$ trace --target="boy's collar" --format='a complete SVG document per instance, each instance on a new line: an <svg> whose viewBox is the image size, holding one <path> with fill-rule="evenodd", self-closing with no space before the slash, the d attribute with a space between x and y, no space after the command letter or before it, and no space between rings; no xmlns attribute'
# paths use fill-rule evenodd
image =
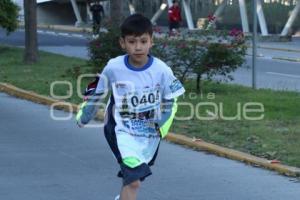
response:
<svg viewBox="0 0 300 200"><path fill-rule="evenodd" d="M130 64L129 61L129 56L127 53L124 57L124 62L127 68L134 71L143 71L150 67L152 65L153 61L153 56L149 55L148 56L148 60L147 62L144 66L140 67L136 67Z"/></svg>

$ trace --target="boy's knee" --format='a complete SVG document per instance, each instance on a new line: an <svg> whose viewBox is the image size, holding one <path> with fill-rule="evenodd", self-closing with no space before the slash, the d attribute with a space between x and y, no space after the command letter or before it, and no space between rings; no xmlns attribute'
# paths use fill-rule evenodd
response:
<svg viewBox="0 0 300 200"><path fill-rule="evenodd" d="M141 183L138 179L137 181L131 182L133 183L128 184L128 188L129 187L134 190L136 190L140 187Z"/></svg>

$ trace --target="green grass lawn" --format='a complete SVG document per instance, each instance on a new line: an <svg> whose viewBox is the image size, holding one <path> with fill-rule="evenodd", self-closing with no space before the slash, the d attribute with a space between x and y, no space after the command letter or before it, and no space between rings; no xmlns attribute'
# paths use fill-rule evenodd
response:
<svg viewBox="0 0 300 200"><path fill-rule="evenodd" d="M185 85L187 93L179 99L179 106L177 116L189 118L185 120L176 120L172 128L173 132L187 135L191 137L197 137L209 142L217 144L246 152L262 157L270 159L278 159L283 163L293 166L300 167L300 93L282 91L262 90L253 90L249 88L240 86L227 84L205 83L203 94L196 94L194 88L194 83L188 81ZM76 80L79 75L86 73L92 73L95 69L88 65L86 61L80 59L67 57L44 52L40 52L40 60L37 64L31 65L25 65L22 63L23 51L22 49L0 46L0 82L7 82L24 89L33 91L40 94L50 96L50 85L55 81L69 81L73 86L73 91L71 91L64 85L56 85L54 91L56 95L65 95L73 93L72 97L64 100L76 103L82 102L76 92L77 88L76 84ZM246 113L245 105L252 103L260 103L264 110L263 112ZM264 114L263 119L257 120L250 120L245 117L258 117ZM246 109L255 109L260 108L256 105L249 105ZM214 113L216 114L213 120L201 119L205 117L212 117ZM221 116L230 117L236 117L232 121ZM84 79L83 87L90 80Z"/></svg>
<svg viewBox="0 0 300 200"><path fill-rule="evenodd" d="M203 95L192 95L191 98L186 95L179 100L179 102L191 102L194 107L201 102L207 102L216 103L218 111L212 106L200 106L198 110L198 118L196 112L190 120L176 120L172 129L175 132L202 139L206 141L252 154L269 159L277 159L286 164L294 166L300 167L300 93L268 90L263 89L255 91L249 88L241 86L225 84L205 83ZM264 114L264 118L260 120L251 120L243 117L243 104L254 102L262 104L265 112L248 113L249 117L258 117ZM191 115L191 107L184 105L179 106L178 116L185 117ZM199 119L199 115L203 117L208 116L207 111L214 113L218 113L217 118L213 120ZM194 87L190 82L185 85L188 94L195 94ZM231 120L225 119L220 116L232 117L237 116L238 113L242 113L240 119ZM220 115L221 108L220 103L222 104L223 110L223 115ZM238 109L240 103L241 107L240 112ZM259 108L255 106L250 108Z"/></svg>
<svg viewBox="0 0 300 200"><path fill-rule="evenodd" d="M72 91L68 90L71 89L65 84L55 84L53 93L58 96L64 96L70 94L71 91L73 95L69 98L64 100L76 103L82 102L81 101L77 94L76 80L79 75L93 72L93 67L89 66L85 60L72 57L72 58L60 55L43 52L39 53L40 58L38 63L31 65L25 65L23 62L23 49L0 46L0 82L5 82L10 83L20 88L36 92L43 95L50 96L51 83L58 81L67 81L71 83L73 87ZM85 85L91 79L85 78L82 85ZM82 91L83 88L79 89Z"/></svg>

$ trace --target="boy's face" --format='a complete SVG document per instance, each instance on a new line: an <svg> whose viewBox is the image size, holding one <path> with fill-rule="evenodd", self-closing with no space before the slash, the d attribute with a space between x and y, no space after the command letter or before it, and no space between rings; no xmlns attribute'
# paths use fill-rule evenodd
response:
<svg viewBox="0 0 300 200"><path fill-rule="evenodd" d="M120 38L120 44L122 48L126 51L129 56L129 60L133 65L137 67L141 67L145 65L147 63L149 51L152 46L153 42L152 38L149 33L145 33L139 36L131 35L130 35L123 37Z"/></svg>

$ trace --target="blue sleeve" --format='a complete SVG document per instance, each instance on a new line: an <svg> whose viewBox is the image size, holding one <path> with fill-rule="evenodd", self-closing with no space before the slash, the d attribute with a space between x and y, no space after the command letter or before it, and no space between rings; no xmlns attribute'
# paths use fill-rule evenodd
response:
<svg viewBox="0 0 300 200"><path fill-rule="evenodd" d="M78 112L76 116L77 123L80 125L84 125L89 123L96 115L100 106L101 100L104 99L110 89L110 82L107 67L105 67L101 74L98 78L97 82L92 82L94 83L90 84L88 90L86 91L87 95L88 95L87 100L82 103Z"/></svg>
<svg viewBox="0 0 300 200"><path fill-rule="evenodd" d="M163 99L170 100L178 97L184 93L185 91L184 87L183 86L179 80L175 77L171 69L169 68L168 68L165 73L164 76L164 84Z"/></svg>
<svg viewBox="0 0 300 200"><path fill-rule="evenodd" d="M94 94L91 96L85 101L80 105L80 108L76 116L77 123L81 125L85 125L89 123L96 115L99 108L99 102L101 102L101 95L103 94Z"/></svg>

